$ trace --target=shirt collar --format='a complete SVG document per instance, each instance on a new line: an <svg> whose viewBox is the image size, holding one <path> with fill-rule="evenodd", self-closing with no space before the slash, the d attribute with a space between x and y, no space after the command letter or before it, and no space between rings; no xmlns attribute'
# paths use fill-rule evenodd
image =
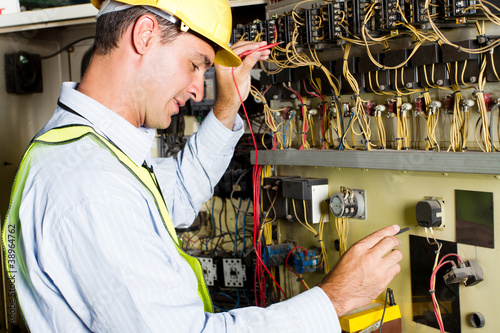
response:
<svg viewBox="0 0 500 333"><path fill-rule="evenodd" d="M122 150L136 165L141 166L144 160L149 159L151 149L156 132L155 129L147 128L142 126L137 128L119 115L88 96L77 91L77 83L69 82L65 82L62 86L59 99L62 103L75 111L90 122L95 130L106 137Z"/></svg>

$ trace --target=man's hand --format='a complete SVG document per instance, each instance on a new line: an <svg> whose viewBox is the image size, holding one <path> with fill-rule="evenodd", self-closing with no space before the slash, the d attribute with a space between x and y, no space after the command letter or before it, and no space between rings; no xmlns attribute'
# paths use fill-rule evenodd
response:
<svg viewBox="0 0 500 333"><path fill-rule="evenodd" d="M400 240L393 236L399 231L399 226L395 225L379 230L354 244L341 258L335 269L318 285L323 289L330 299L334 306L338 316L340 317L353 310L369 303L375 299L387 286L392 279L399 273L401 268L399 262L402 258L402 253L398 250L394 250L393 248L400 245Z"/></svg>
<svg viewBox="0 0 500 333"><path fill-rule="evenodd" d="M217 95L214 107L214 113L218 120L228 128L232 130L236 114L241 104L235 85L232 74L232 68L215 64L217 87ZM257 62L262 60L266 60L271 52L268 50L254 52L244 57L240 66L234 69L234 74L241 96L244 100L248 97L251 84L250 72ZM262 42L257 43L245 41L239 41L232 46L233 51L238 55L250 50L254 50L268 43Z"/></svg>

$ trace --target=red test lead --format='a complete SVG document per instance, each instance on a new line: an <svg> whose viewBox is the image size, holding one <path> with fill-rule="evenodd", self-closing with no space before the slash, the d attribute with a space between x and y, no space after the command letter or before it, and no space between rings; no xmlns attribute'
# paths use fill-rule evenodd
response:
<svg viewBox="0 0 500 333"><path fill-rule="evenodd" d="M238 56L241 58L250 54L254 52L261 51L272 48L282 43L283 42L279 42L277 43L273 43L265 45L254 50L249 50L242 53Z"/></svg>

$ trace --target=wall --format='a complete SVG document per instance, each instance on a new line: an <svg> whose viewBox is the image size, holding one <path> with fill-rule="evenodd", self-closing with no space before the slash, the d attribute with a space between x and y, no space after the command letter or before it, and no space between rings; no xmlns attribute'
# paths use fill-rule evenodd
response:
<svg viewBox="0 0 500 333"><path fill-rule="evenodd" d="M61 84L63 81L80 80L80 64L83 53L92 45L92 40L88 40L76 45L72 53L64 52L51 58L42 60L43 92L25 95L7 94L4 71L0 80L0 143L0 218L4 218L8 208L11 188L17 169L23 154L31 139L50 118L55 110ZM43 56L51 54L73 41L84 36L94 35L94 24L36 30L28 30L14 33L0 34L0 50L4 53L23 51L39 54ZM11 330L17 325L19 330L23 327L20 314L16 313L16 325L9 325ZM0 56L0 68L4 68L4 57ZM1 318L5 318L4 309L2 305ZM5 327L1 324L0 332L4 332Z"/></svg>

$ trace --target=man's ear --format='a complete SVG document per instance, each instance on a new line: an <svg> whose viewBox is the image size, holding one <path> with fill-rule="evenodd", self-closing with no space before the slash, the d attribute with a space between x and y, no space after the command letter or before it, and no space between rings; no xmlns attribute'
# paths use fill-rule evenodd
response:
<svg viewBox="0 0 500 333"><path fill-rule="evenodd" d="M132 34L132 42L135 49L137 53L142 54L146 53L148 49L152 46L153 37L155 32L158 31L158 23L155 17L149 14L145 14L140 17L135 23L133 27Z"/></svg>

